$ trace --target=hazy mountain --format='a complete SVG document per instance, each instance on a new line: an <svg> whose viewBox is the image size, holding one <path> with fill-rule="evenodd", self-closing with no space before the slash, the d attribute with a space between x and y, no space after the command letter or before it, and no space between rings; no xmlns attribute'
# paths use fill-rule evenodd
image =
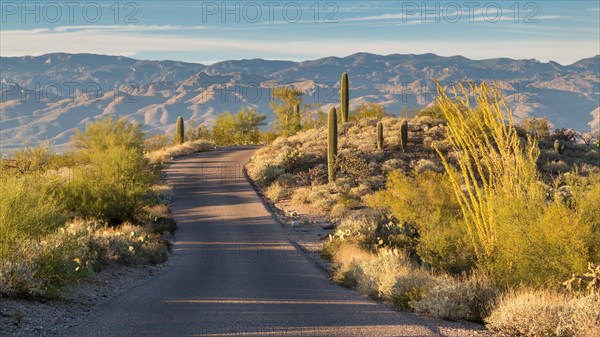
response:
<svg viewBox="0 0 600 337"><path fill-rule="evenodd" d="M581 131L598 130L600 126L600 55L565 66L552 62L544 63L534 60L517 60L502 58L486 60L471 60L461 56L441 57L433 54L415 55L377 55L361 53L342 58L332 57L302 62L274 61L260 59L228 61L207 65L170 61L144 61L118 56L57 53L34 57L0 57L0 138L3 151L48 140L59 148L66 144L75 129L98 117L107 115L124 116L143 123L147 130L162 132L173 128L178 115L210 125L215 115L227 110L236 111L243 106L251 106L270 116L270 87L293 84L305 92L304 103L321 104L323 110L339 102L339 79L343 71L349 72L351 91L351 104L355 106L363 101L381 102L391 112L397 113L405 107L411 108L431 104L436 89L431 79L435 78L445 85L460 81L492 81L498 83L517 116L547 116L555 127L570 127Z"/></svg>

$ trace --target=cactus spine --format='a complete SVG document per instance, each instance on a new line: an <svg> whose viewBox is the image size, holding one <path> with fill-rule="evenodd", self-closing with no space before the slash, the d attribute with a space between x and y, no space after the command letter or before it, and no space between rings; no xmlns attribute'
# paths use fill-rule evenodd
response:
<svg viewBox="0 0 600 337"><path fill-rule="evenodd" d="M564 152L565 147L559 139L556 139L554 143L554 148L556 152L562 155Z"/></svg>
<svg viewBox="0 0 600 337"><path fill-rule="evenodd" d="M341 84L340 97L341 105L341 109L342 123L346 123L348 122L349 110L349 104L348 81L348 76L346 72L345 71L342 75Z"/></svg>
<svg viewBox="0 0 600 337"><path fill-rule="evenodd" d="M401 122L400 129L400 146L402 150L402 151L406 151L408 142L408 124L407 122L404 118Z"/></svg>
<svg viewBox="0 0 600 337"><path fill-rule="evenodd" d="M381 121L380 120L377 124L377 149L379 150L383 150L384 141L383 136L383 125Z"/></svg>
<svg viewBox="0 0 600 337"><path fill-rule="evenodd" d="M329 109L328 118L328 146L327 150L328 170L328 181L333 182L335 178L335 162L337 154L338 137L337 120L337 110L333 107Z"/></svg>
<svg viewBox="0 0 600 337"><path fill-rule="evenodd" d="M180 115L177 120L176 127L176 143L179 144L180 144L184 143L184 124L183 119Z"/></svg>

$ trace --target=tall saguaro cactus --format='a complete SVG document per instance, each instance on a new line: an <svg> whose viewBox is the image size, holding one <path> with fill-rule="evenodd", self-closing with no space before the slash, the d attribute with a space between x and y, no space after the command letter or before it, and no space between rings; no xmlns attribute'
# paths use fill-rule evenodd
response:
<svg viewBox="0 0 600 337"><path fill-rule="evenodd" d="M301 119L300 106L301 105L298 104L294 105L294 117L293 115L295 125L294 126L294 132L299 132L302 128Z"/></svg>
<svg viewBox="0 0 600 337"><path fill-rule="evenodd" d="M384 143L383 132L383 125L381 121L380 120L377 124L377 149L379 150L383 150Z"/></svg>
<svg viewBox="0 0 600 337"><path fill-rule="evenodd" d="M408 142L408 124L407 122L404 118L401 122L400 129L400 146L402 150L402 151L406 151Z"/></svg>
<svg viewBox="0 0 600 337"><path fill-rule="evenodd" d="M176 123L176 142L177 144L181 144L184 143L184 122L182 117L180 116L179 116Z"/></svg>
<svg viewBox="0 0 600 337"><path fill-rule="evenodd" d="M554 148L557 153L562 155L564 152L565 147L560 140L556 139L554 143Z"/></svg>
<svg viewBox="0 0 600 337"><path fill-rule="evenodd" d="M346 72L342 73L341 86L340 93L341 109L342 123L346 123L348 122L349 110L349 93L348 76Z"/></svg>
<svg viewBox="0 0 600 337"><path fill-rule="evenodd" d="M328 181L332 183L335 179L335 162L337 154L338 137L337 120L337 112L335 108L331 107L328 114L328 146L327 150L328 170Z"/></svg>

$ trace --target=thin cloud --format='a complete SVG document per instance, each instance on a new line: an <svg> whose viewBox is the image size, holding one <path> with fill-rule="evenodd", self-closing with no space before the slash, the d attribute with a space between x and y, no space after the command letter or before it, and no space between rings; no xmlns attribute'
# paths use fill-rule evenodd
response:
<svg viewBox="0 0 600 337"><path fill-rule="evenodd" d="M172 31L195 30L201 30L207 28L204 26L194 26L172 25L81 25L77 26L60 26L52 29L53 31L60 32L85 31L153 31Z"/></svg>
<svg viewBox="0 0 600 337"><path fill-rule="evenodd" d="M81 53L93 53L132 56L156 52L168 52L185 54L207 52L217 55L251 55L259 57L300 60L335 55L346 55L362 51L367 51L380 54L409 53L434 53L447 56L460 55L476 59L493 58L497 57L528 58L536 57L546 62L550 56L555 61L565 64L574 62L582 58L597 54L597 45L587 40L575 40L571 39L546 41L509 39L505 41L489 40L450 41L438 39L411 41L399 41L391 39L374 39L357 43L353 39L342 40L338 38L304 39L276 39L270 40L252 39L222 38L206 35L187 36L179 34L150 34L132 31L121 34L115 34L111 31L72 31L64 32L50 31L39 34L33 34L29 31L16 31L0 31L1 46L0 51L3 56L39 55L54 52ZM509 50L505 47L507 42L512 46Z"/></svg>

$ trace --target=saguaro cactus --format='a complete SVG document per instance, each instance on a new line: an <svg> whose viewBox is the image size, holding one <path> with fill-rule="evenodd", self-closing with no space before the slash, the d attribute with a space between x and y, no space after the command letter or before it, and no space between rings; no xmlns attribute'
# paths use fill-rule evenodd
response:
<svg viewBox="0 0 600 337"><path fill-rule="evenodd" d="M380 120L377 124L377 149L379 150L383 150L384 143L383 134L383 125L381 121Z"/></svg>
<svg viewBox="0 0 600 337"><path fill-rule="evenodd" d="M341 84L340 95L341 109L342 123L346 123L348 122L349 110L349 94L348 89L349 91L348 80L348 76L346 72L345 71L342 75Z"/></svg>
<svg viewBox="0 0 600 337"><path fill-rule="evenodd" d="M180 144L184 143L184 122L182 117L180 115L177 120L176 127L176 140L177 144Z"/></svg>
<svg viewBox="0 0 600 337"><path fill-rule="evenodd" d="M294 128L294 132L298 132L302 129L301 120L300 105L298 104L297 103L294 107L294 121L295 125Z"/></svg>
<svg viewBox="0 0 600 337"><path fill-rule="evenodd" d="M408 124L407 122L404 118L401 122L400 129L400 146L402 150L402 151L406 151L408 142Z"/></svg>
<svg viewBox="0 0 600 337"><path fill-rule="evenodd" d="M556 152L562 155L564 152L565 147L559 139L556 139L554 143L554 148Z"/></svg>
<svg viewBox="0 0 600 337"><path fill-rule="evenodd" d="M327 150L328 170L328 181L333 182L335 178L335 170L336 166L335 162L337 154L338 137L337 120L337 110L333 107L329 109L328 118L328 146Z"/></svg>

